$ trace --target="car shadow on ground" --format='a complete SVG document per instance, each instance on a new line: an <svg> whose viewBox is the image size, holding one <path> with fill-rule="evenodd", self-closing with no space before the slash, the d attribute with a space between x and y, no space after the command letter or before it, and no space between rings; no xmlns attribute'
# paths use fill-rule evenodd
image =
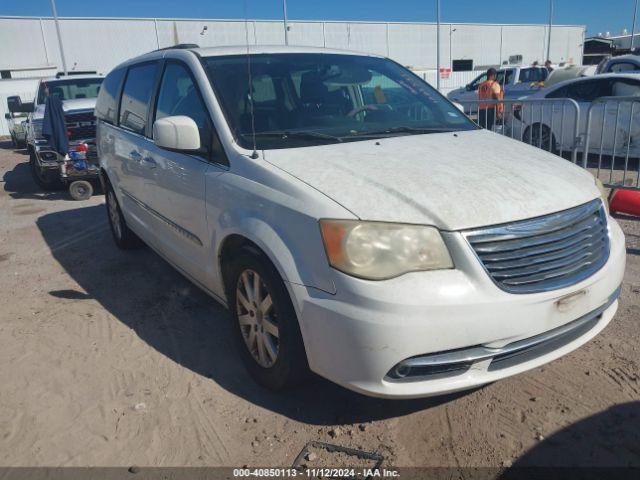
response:
<svg viewBox="0 0 640 480"><path fill-rule="evenodd" d="M313 377L306 385L284 393L273 393L258 386L247 374L236 351L230 317L226 310L175 270L148 247L133 251L121 251L116 248L109 231L104 204L43 215L36 222L54 257L86 293L66 290L49 292L53 297L78 299L93 298L116 318L135 331L137 335L149 345L172 360L194 372L209 378L230 392L255 404L301 422L319 425L349 424L399 416L450 401L461 394L428 399L396 401L369 398L349 391L318 377Z"/></svg>
<svg viewBox="0 0 640 480"><path fill-rule="evenodd" d="M3 177L3 189L8 193L11 198L18 199L51 200L71 200L71 199L66 189L62 189L54 191L44 191L36 184L31 175L29 162L23 162L15 165L13 169L6 171Z"/></svg>
<svg viewBox="0 0 640 480"><path fill-rule="evenodd" d="M28 151L26 147L22 148L18 148L13 145L11 141L0 141L0 149L9 150L10 150L14 153L24 155L28 155Z"/></svg>
<svg viewBox="0 0 640 480"><path fill-rule="evenodd" d="M636 475L640 472L640 400L618 405L569 425L550 436L525 453L508 469L498 478L502 480L517 478L563 479L568 478L599 479L610 478L637 478L629 468L633 468ZM529 475L523 476L526 471Z"/></svg>

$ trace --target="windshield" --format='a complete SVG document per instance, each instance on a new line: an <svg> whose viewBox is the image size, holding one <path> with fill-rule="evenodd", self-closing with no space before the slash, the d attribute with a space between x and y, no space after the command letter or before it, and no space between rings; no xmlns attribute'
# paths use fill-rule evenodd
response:
<svg viewBox="0 0 640 480"><path fill-rule="evenodd" d="M103 78L86 78L84 79L78 79L58 80L47 82L41 82L38 94L37 104L44 104L48 95L50 94L58 96L62 100L69 100L87 98L97 98L100 86L103 82Z"/></svg>
<svg viewBox="0 0 640 480"><path fill-rule="evenodd" d="M253 54L249 56L251 75L251 93L249 88L247 55L207 57L203 61L229 124L239 144L248 149L253 148L252 127L256 133L256 149L288 148L309 145L361 140L380 137L468 130L478 128L433 88L406 69L387 59L363 56L315 54Z"/></svg>

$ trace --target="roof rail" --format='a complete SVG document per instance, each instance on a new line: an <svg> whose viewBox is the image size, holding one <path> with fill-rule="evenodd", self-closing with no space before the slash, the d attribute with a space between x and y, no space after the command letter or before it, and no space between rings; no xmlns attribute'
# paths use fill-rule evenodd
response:
<svg viewBox="0 0 640 480"><path fill-rule="evenodd" d="M197 44L193 43L180 43L182 44L177 44L172 46L161 48L153 51L161 51L175 49L188 49L199 48L201 47Z"/></svg>

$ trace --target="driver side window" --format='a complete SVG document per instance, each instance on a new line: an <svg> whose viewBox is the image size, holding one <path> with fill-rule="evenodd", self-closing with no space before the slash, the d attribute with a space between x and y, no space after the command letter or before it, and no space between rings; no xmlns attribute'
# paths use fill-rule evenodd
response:
<svg viewBox="0 0 640 480"><path fill-rule="evenodd" d="M487 77L486 73L478 77L470 84L471 90L478 90L480 84L484 83L487 79Z"/></svg>
<svg viewBox="0 0 640 480"><path fill-rule="evenodd" d="M176 63L168 63L164 71L156 105L155 121L170 116L183 115L192 118L198 127L200 134L202 151L208 156L212 153L212 142L216 141L208 111L205 106L198 90L188 70L184 65Z"/></svg>

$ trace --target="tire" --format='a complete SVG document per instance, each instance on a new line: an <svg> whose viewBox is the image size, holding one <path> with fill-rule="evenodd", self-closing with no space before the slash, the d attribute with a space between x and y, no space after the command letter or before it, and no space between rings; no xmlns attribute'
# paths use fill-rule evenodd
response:
<svg viewBox="0 0 640 480"><path fill-rule="evenodd" d="M87 181L83 180L74 181L70 184L69 188L69 192L72 198L77 201L82 200L86 200L90 198L93 194L93 187L91 183Z"/></svg>
<svg viewBox="0 0 640 480"><path fill-rule="evenodd" d="M237 345L243 362L249 373L257 383L271 390L278 391L296 386L308 377L309 370L306 355L297 317L285 285L276 269L266 257L251 249L243 249L230 266L227 279L229 307L232 314ZM255 296L255 285L259 285L259 292Z"/></svg>
<svg viewBox="0 0 640 480"><path fill-rule="evenodd" d="M13 148L18 148L18 143L16 138L13 132L11 132L11 143Z"/></svg>
<svg viewBox="0 0 640 480"><path fill-rule="evenodd" d="M57 171L48 171L44 170L38 166L36 156L34 151L30 150L30 170L33 179L38 186L44 190L51 191L60 190L63 186Z"/></svg>
<svg viewBox="0 0 640 480"><path fill-rule="evenodd" d="M125 220L115 194L111 185L107 182L106 187L106 201L107 215L113 238L118 248L125 250L140 248L143 244L139 237L128 227Z"/></svg>
<svg viewBox="0 0 640 480"><path fill-rule="evenodd" d="M523 140L531 145L553 153L557 153L557 146L555 137L548 126L538 123L526 128L524 133ZM541 132L542 134L542 138L540 138Z"/></svg>

